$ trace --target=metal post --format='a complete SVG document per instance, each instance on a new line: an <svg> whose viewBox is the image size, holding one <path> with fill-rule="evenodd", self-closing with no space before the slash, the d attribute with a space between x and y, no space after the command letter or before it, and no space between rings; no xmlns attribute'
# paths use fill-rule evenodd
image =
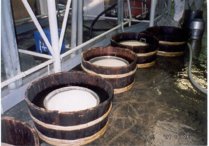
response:
<svg viewBox="0 0 209 146"><path fill-rule="evenodd" d="M129 15L129 19L133 20L132 19L132 15L131 11L130 0L127 0L128 7ZM130 21L129 26L131 26L131 22Z"/></svg>
<svg viewBox="0 0 209 146"><path fill-rule="evenodd" d="M5 27L4 17L5 16L1 16L1 45L2 54L5 70L7 79L8 79L14 76L12 63L11 62L10 50L9 49L9 44L7 40L7 36L6 38L7 35ZM12 83L8 85L9 89L15 89L16 87L16 85L14 81L13 83ZM4 13L2 12L1 12L1 15Z"/></svg>
<svg viewBox="0 0 209 146"><path fill-rule="evenodd" d="M119 26L122 22L123 24L123 14L124 4L124 0L117 0L118 6L117 5L118 9L118 24ZM119 31L121 32L122 30L120 27Z"/></svg>
<svg viewBox="0 0 209 146"><path fill-rule="evenodd" d="M72 0L72 11L71 26L71 49L72 49L77 46L76 45L77 40L76 42L77 34L77 12L78 0ZM77 54L75 53L76 52L72 53L71 57L73 57Z"/></svg>
<svg viewBox="0 0 209 146"><path fill-rule="evenodd" d="M47 10L48 12L47 7L47 0L38 0L40 12L40 14L47 14Z"/></svg>
<svg viewBox="0 0 209 146"><path fill-rule="evenodd" d="M6 0L2 0L2 8L1 12L2 20L2 31L1 35L2 41L2 51L5 65L5 69L7 76L7 78L11 78L11 77L21 73L20 64L17 46L15 33L12 15L11 6L10 1ZM22 85L22 79L21 79L17 81L16 82L9 85L9 89L14 89Z"/></svg>
<svg viewBox="0 0 209 146"><path fill-rule="evenodd" d="M54 61L55 59L54 66L54 71L56 72L60 72L61 70L60 52L59 46L58 29L57 19L56 10L55 0L49 0L47 1L48 7L49 20L50 32L52 48L55 54L54 55Z"/></svg>
<svg viewBox="0 0 209 146"><path fill-rule="evenodd" d="M46 45L48 48L53 57L55 56L54 50L53 49L50 43L49 42L49 41L46 36L46 35L43 30L34 13L29 4L27 0L22 0L23 3L25 7L33 21L41 36L46 44Z"/></svg>
<svg viewBox="0 0 209 146"><path fill-rule="evenodd" d="M78 45L79 45L83 43L83 0L79 0L78 3L78 43L77 41ZM81 51L83 50L79 50L79 53L83 52Z"/></svg>
<svg viewBox="0 0 209 146"><path fill-rule="evenodd" d="M70 10L71 0L69 0L67 1L66 10L64 16L63 23L62 21L61 35L60 33L59 47L60 50L61 52L64 37L65 32L68 19L68 15Z"/></svg>
<svg viewBox="0 0 209 146"><path fill-rule="evenodd" d="M167 11L168 9L168 14L170 14L171 6L171 4L172 0L168 0Z"/></svg>
<svg viewBox="0 0 209 146"><path fill-rule="evenodd" d="M151 7L150 18L150 22L149 26L151 27L154 26L154 23L155 11L157 0L151 0Z"/></svg>

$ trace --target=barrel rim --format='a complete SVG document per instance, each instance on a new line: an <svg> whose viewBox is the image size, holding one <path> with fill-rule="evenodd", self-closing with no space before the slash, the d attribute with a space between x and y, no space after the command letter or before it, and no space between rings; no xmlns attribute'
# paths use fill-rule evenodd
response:
<svg viewBox="0 0 209 146"><path fill-rule="evenodd" d="M23 125L28 128L31 132L33 136L34 140L35 146L39 146L39 144L40 144L38 135L34 128L29 124L26 122L13 117L5 116L3 117L1 117L1 122L3 120L7 121L5 120L14 121Z"/></svg>
<svg viewBox="0 0 209 146"><path fill-rule="evenodd" d="M106 47L99 47L91 48L82 52L81 55L82 61L82 66L83 64L86 69L86 67L83 63L84 63L93 68L96 68L101 69L99 68L106 70L123 70L127 68L132 68L131 71L132 71L137 67L133 67L136 65L138 57L137 56L134 52L129 49L119 48L121 47L115 47L110 46ZM99 49L100 48L106 49L111 48L115 48L121 50L125 50L126 52L130 52L133 56L134 60L130 63L124 66L117 67L113 67L101 66L94 64L88 61L84 58L84 54L96 49ZM95 70L93 71L97 73L99 73L95 71ZM87 69L89 69L88 67ZM105 72L104 74L106 74ZM122 72L121 74L123 74Z"/></svg>
<svg viewBox="0 0 209 146"><path fill-rule="evenodd" d="M94 77L99 78L105 82L110 88L110 94L106 100L106 101L103 102L95 106L84 110L74 111L62 111L52 110L48 110L42 107L37 106L28 99L28 91L31 87L32 86L37 82L46 78L49 78L50 76L62 74L69 73L69 74L73 72L74 73L78 73L87 75L92 76L93 76L93 75L85 73L86 72L78 71L74 71L70 72L68 71L64 71L62 72L55 73L48 75L47 75L38 79L39 80L36 80L30 84L26 90L25 95L25 99L26 103L35 109L35 110L43 112L47 114L58 113L58 114L67 115L77 113L82 113L82 112L87 110L89 111L94 110L94 108L102 106L107 103L113 98L114 94L114 90L112 85L104 79L98 76L94 76Z"/></svg>
<svg viewBox="0 0 209 146"><path fill-rule="evenodd" d="M148 32L148 33L153 35L158 38L159 41L164 41L166 40L161 38L166 35L162 35L161 32L159 36L159 34L157 35L155 34L157 28L158 31L159 30L164 30L162 31L163 33L165 29L169 29L173 31L173 30L177 30L178 31L183 35L183 39L180 41L178 41L179 42L184 42L188 40L188 36L186 31L183 29L178 27L172 26L154 26L146 28L146 30L144 31ZM170 41L170 39L168 40L165 41L169 42L178 42L174 40L171 39ZM173 36L167 35L168 36L169 36L173 38L175 36L171 34L173 33L169 33ZM155 31L153 31L154 29Z"/></svg>
<svg viewBox="0 0 209 146"><path fill-rule="evenodd" d="M158 38L150 34L148 34L141 32L122 32L124 33L119 33L112 35L110 41L111 39L111 43L113 43L118 44L116 45L123 48L127 48L130 49L135 52L135 50L139 50L140 52L137 53L146 53L149 51L146 51L148 47L149 48L155 46L157 47L155 47L156 49L154 50L157 50L159 42L157 41L159 41ZM131 46L125 45L118 43L115 39L115 37L122 35L123 37L123 35L127 35L130 34L128 35L132 34L138 39L134 39L137 40L139 39L139 35L145 36L148 37L153 38L154 42L153 40L153 43L148 43L148 45L146 46ZM143 49L143 51L141 50L138 49ZM133 40L132 38L131 40Z"/></svg>

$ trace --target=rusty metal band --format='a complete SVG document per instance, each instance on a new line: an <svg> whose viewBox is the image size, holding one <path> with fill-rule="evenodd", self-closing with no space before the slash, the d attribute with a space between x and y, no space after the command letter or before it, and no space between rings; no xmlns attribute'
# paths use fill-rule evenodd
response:
<svg viewBox="0 0 209 146"><path fill-rule="evenodd" d="M163 41L159 41L159 44L163 44L172 45L177 45L186 44L187 42L188 41L180 42L175 42Z"/></svg>
<svg viewBox="0 0 209 146"><path fill-rule="evenodd" d="M141 64L137 64L137 67L140 68L144 68L152 66L155 64L156 60L155 61L148 63Z"/></svg>
<svg viewBox="0 0 209 146"><path fill-rule="evenodd" d="M157 55L162 56L173 57L182 55L184 52L167 52L163 51L159 51L158 50Z"/></svg>
<svg viewBox="0 0 209 146"><path fill-rule="evenodd" d="M37 132L40 138L41 139L47 143L50 143L48 144L59 146L57 145L61 146L74 145L78 146L79 145L84 145L89 143L95 140L104 134L107 128L109 122L107 121L106 125L98 132L91 136L87 137L74 140L67 140L52 138L44 135L37 130L35 126L35 129Z"/></svg>
<svg viewBox="0 0 209 146"><path fill-rule="evenodd" d="M33 121L42 126L48 129L57 130L66 131L70 131L82 129L87 128L96 124L100 122L107 117L110 112L112 107L112 103L111 103L109 108L107 112L102 116L99 118L87 123L73 126L63 126L48 124L41 121L32 116L32 115L29 110L29 113Z"/></svg>
<svg viewBox="0 0 209 146"><path fill-rule="evenodd" d="M158 51L158 49L152 52L146 53L137 53L137 56L140 57L144 57L156 54Z"/></svg>
<svg viewBox="0 0 209 146"><path fill-rule="evenodd" d="M137 69L137 67L133 70L128 73L123 74L111 75L99 74L85 68L81 62L81 66L84 71L91 74L99 76L103 78L123 78L131 75L135 73Z"/></svg>
<svg viewBox="0 0 209 146"><path fill-rule="evenodd" d="M115 89L114 90L114 94L118 94L129 90L130 89L131 89L134 84L135 80L131 83L131 84L123 88Z"/></svg>

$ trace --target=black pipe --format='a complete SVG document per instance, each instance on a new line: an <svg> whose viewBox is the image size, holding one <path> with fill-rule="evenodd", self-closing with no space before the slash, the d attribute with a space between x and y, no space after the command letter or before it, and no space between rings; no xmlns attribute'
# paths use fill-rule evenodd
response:
<svg viewBox="0 0 209 146"><path fill-rule="evenodd" d="M117 6L117 3L115 3L115 4L105 10L98 15L94 20L91 25L89 32L89 34L90 32L89 37L92 38L92 30L94 25L101 15L105 14L106 12L112 9Z"/></svg>
<svg viewBox="0 0 209 146"><path fill-rule="evenodd" d="M89 32L89 37L92 38L92 33L93 27L94 25L101 15L105 14L106 12L112 9L117 6L117 3L115 3L115 4L105 10L98 15L94 20L91 25ZM147 18L148 16L149 18L150 8L149 4L142 0L137 0L146 4L148 9L148 13L147 13L145 18L136 18L135 16L135 19L142 20ZM110 30L108 29L104 29L103 31ZM102 31L102 29L98 29L98 31ZM85 25L84 27L86 27Z"/></svg>

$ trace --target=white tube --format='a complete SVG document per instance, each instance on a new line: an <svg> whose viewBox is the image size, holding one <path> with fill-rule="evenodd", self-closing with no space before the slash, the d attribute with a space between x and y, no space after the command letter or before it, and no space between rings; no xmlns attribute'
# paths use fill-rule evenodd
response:
<svg viewBox="0 0 209 146"><path fill-rule="evenodd" d="M41 26L38 21L31 8L30 5L29 5L27 0L22 0L23 3L25 7L33 21L35 25L43 39L52 55L53 57L55 54L50 43L49 42L42 28L41 27Z"/></svg>
<svg viewBox="0 0 209 146"><path fill-rule="evenodd" d="M22 78L34 72L39 70L39 69L43 68L52 63L53 63L53 60L49 60L43 63L28 70L24 72L22 72L19 74L3 82L1 82L1 88L2 88L13 82Z"/></svg>
<svg viewBox="0 0 209 146"><path fill-rule="evenodd" d="M29 18L25 18L14 21L16 23L24 21L31 20L31 17L27 17ZM39 15L36 16L36 18L44 18L48 17L48 12L47 14ZM61 14L66 10L62 10L58 12L62 13ZM71 9L70 8L70 10L71 10Z"/></svg>
<svg viewBox="0 0 209 146"><path fill-rule="evenodd" d="M49 55L38 53L34 52L21 49L18 49L18 52L29 55L40 57L48 59L53 59L53 57Z"/></svg>
<svg viewBox="0 0 209 146"><path fill-rule="evenodd" d="M14 21L16 23L20 22L25 21L31 20L31 17L27 17L29 18L25 18ZM40 18L47 17L47 15L45 14L41 15L36 16L36 18Z"/></svg>
<svg viewBox="0 0 209 146"><path fill-rule="evenodd" d="M78 4L78 0L73 0L72 3L72 11L71 26L71 49L77 46L77 12ZM76 53L75 51L72 55L71 53L71 57L73 57L77 54Z"/></svg>
<svg viewBox="0 0 209 146"><path fill-rule="evenodd" d="M136 18L138 18L144 14L148 13L148 11L147 11L143 12L143 13L136 16Z"/></svg>
<svg viewBox="0 0 209 146"><path fill-rule="evenodd" d="M129 13L129 17L132 21L132 16L130 4L130 0L127 0L128 8ZM129 26L131 26L131 20L129 23Z"/></svg>
<svg viewBox="0 0 209 146"><path fill-rule="evenodd" d="M62 47L62 45L63 41L66 28L68 17L69 12L71 3L71 0L69 0L67 1L66 10L64 16L64 18L62 24L61 32L59 42L59 51L61 51Z"/></svg>
<svg viewBox="0 0 209 146"><path fill-rule="evenodd" d="M48 8L49 24L50 28L50 32L52 47L55 54L54 55L54 69L55 73L61 71L61 66L60 55L59 42L58 27L57 22L56 9L55 0L48 0L47 2Z"/></svg>
<svg viewBox="0 0 209 146"><path fill-rule="evenodd" d="M150 22L149 26L151 27L154 26L154 23L155 11L157 0L151 0L151 4L150 17Z"/></svg>
<svg viewBox="0 0 209 146"><path fill-rule="evenodd" d="M130 21L135 22L144 22L148 23L151 21L147 20L139 20L132 18L132 20ZM114 17L101 17L99 18L105 19L114 20L118 20L118 18ZM90 17L95 18L98 16L92 15L84 15L84 17ZM131 19L124 18L125 22L126 21ZM147 13L147 12L146 11L146 13ZM140 13L140 15L141 15L141 14Z"/></svg>
<svg viewBox="0 0 209 146"><path fill-rule="evenodd" d="M103 36L104 36L109 33L119 28L124 25L128 24L131 20L129 20L125 22L107 31L89 40L85 42L78 46L77 46L74 48L68 51L63 54L61 54L61 58L62 58L76 51L77 50L78 50L88 44L102 37Z"/></svg>
<svg viewBox="0 0 209 146"><path fill-rule="evenodd" d="M77 41L78 45L82 44L83 42L83 0L79 0L78 3L78 21L77 19L78 23L78 34L77 38L78 40Z"/></svg>

